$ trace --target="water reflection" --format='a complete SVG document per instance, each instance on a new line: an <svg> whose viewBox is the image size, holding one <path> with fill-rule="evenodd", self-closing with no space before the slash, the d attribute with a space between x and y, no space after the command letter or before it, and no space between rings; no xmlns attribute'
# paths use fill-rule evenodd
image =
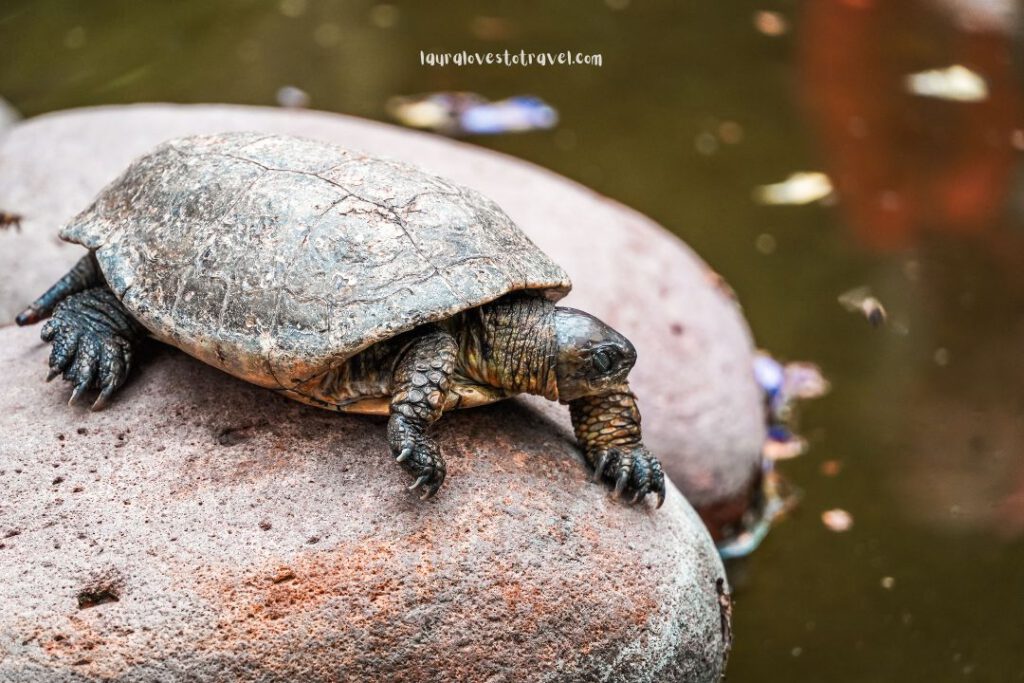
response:
<svg viewBox="0 0 1024 683"><path fill-rule="evenodd" d="M895 438L905 465L883 473L907 517L945 531L988 531L1006 539L1024 535L1024 367L1019 350L1024 349L1024 277L1020 276L1024 258L1024 83L1016 6L1008 2L880 2L848 0L805 3L799 43L802 102L819 140L827 170L839 194L838 210L860 242L875 250L910 254L899 273L889 275L898 284L909 343L899 356L878 360L881 371L899 373L893 363L915 368L896 400L875 408L888 412L905 411ZM975 102L946 101L909 92L906 75L949 64L960 64L983 78L988 94ZM885 421L868 408L861 419Z"/></svg>
<svg viewBox="0 0 1024 683"><path fill-rule="evenodd" d="M1013 60L1021 47L1014 42L1015 13L1008 1L1004 12L994 11L992 2L883 2L871 0L831 0L804 4L798 50L803 103L818 134L828 169L841 198L841 208L850 226L864 243L881 250L914 245L931 232L980 237L997 253L1021 249L1020 235L1009 230L1022 228L1024 201L1020 150L1024 148L1022 77ZM924 97L907 91L907 75L951 64L963 65L984 77L989 96L971 104Z"/></svg>

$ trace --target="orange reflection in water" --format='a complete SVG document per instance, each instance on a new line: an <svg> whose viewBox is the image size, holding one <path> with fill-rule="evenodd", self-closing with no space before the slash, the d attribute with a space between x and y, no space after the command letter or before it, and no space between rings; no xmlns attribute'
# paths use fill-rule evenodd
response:
<svg viewBox="0 0 1024 683"><path fill-rule="evenodd" d="M1010 19L1019 0L811 0L802 5L799 40L800 95L819 142L826 169L837 191L840 211L859 241L878 251L893 251L921 245L914 256L925 264L919 285L907 285L903 308L915 311L913 362L899 369L910 379L904 394L885 408L902 410L906 421L899 431L900 458L887 473L908 518L951 532L989 531L1004 540L1024 537L1024 372L1020 349L1024 348L1024 59L1021 19ZM958 64L984 77L988 96L979 101L950 101L910 93L906 76ZM949 346L953 360L940 368L928 359L936 346ZM971 21L1000 6L1006 9L1005 21L990 13L985 21Z"/></svg>
<svg viewBox="0 0 1024 683"><path fill-rule="evenodd" d="M916 244L928 231L980 236L1000 250L1022 250L1024 242L1007 229L1009 224L1022 225L1012 202L1024 141L1024 85L1013 59L1013 28L994 21L980 22L969 32L961 27L975 2L937 3L890 0L814 0L803 5L799 42L802 97L823 148L826 166L839 195L844 215L862 242L877 249L897 249ZM910 94L904 81L909 74L961 64L986 78L989 97L979 102L949 101Z"/></svg>

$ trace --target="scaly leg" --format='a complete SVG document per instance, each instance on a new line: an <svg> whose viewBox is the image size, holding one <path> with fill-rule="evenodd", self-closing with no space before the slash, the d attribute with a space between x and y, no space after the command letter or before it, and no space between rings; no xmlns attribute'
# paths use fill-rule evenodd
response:
<svg viewBox="0 0 1024 683"><path fill-rule="evenodd" d="M57 305L67 297L90 288L98 286L103 284L103 279L94 254L91 252L78 261L75 266L26 309L16 317L16 323L20 326L24 326L34 324L49 317Z"/></svg>
<svg viewBox="0 0 1024 683"><path fill-rule="evenodd" d="M124 382L131 368L133 348L144 335L145 331L106 286L85 290L64 298L53 311L53 316L42 329L41 336L43 340L52 343L47 382L62 373L65 380L75 386L68 404L75 404L85 391L92 388L100 389L100 393L93 405L93 411L102 408L110 397Z"/></svg>
<svg viewBox="0 0 1024 683"><path fill-rule="evenodd" d="M656 493L658 508L663 503L665 495L664 475L659 461L648 452L641 442L640 419L635 396L624 386L609 394L600 396L586 396L570 402L570 412L576 435L588 461L594 469L594 477L614 486L616 498L625 493L634 504L649 493Z"/></svg>
<svg viewBox="0 0 1024 683"><path fill-rule="evenodd" d="M433 496L444 482L446 467L438 445L426 435L427 428L441 416L449 388L458 350L457 342L449 333L433 327L419 336L406 348L395 369L392 381L392 394L387 432L390 448L397 461L416 479L409 490L424 486L423 499Z"/></svg>

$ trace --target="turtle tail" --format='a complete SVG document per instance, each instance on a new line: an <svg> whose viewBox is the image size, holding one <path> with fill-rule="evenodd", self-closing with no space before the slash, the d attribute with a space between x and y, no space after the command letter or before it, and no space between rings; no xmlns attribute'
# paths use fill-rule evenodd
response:
<svg viewBox="0 0 1024 683"><path fill-rule="evenodd" d="M42 295L16 317L15 322L20 326L32 325L51 316L55 307L63 300L69 296L101 284L103 280L94 252L91 252L78 261L74 267L62 277Z"/></svg>

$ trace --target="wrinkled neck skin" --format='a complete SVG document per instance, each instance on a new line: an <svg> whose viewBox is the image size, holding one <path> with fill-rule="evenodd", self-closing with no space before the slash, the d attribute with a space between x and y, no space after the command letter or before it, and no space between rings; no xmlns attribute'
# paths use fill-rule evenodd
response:
<svg viewBox="0 0 1024 683"><path fill-rule="evenodd" d="M502 388L511 393L531 393L555 401L559 400L556 371L558 347L553 303L539 297L524 295L513 295L466 312L457 333L459 339L461 372L469 379L480 384ZM641 445L640 415L635 396L624 382L599 395L588 395L567 402L576 436L587 457L606 449L628 449Z"/></svg>
<svg viewBox="0 0 1024 683"><path fill-rule="evenodd" d="M640 413L638 409L635 396L630 390L627 384L623 384L606 394L586 396L569 402L571 418L576 436L585 453L590 454L601 450L614 448L627 449L641 444Z"/></svg>
<svg viewBox="0 0 1024 683"><path fill-rule="evenodd" d="M557 347L553 314L555 307L553 303L540 297L525 295L511 295L467 312L460 330L459 339L461 370L470 379L478 383L501 388L511 393L528 393L543 396L550 400L558 400L556 369Z"/></svg>

